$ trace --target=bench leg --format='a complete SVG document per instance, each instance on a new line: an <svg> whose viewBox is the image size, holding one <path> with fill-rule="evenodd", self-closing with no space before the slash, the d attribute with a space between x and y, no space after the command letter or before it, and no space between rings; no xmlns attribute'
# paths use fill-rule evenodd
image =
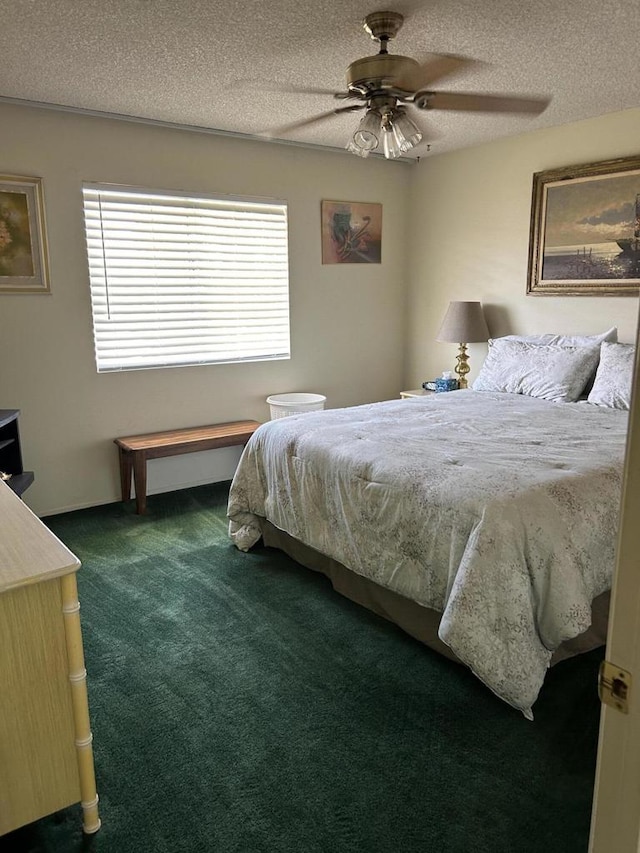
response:
<svg viewBox="0 0 640 853"><path fill-rule="evenodd" d="M129 500L131 496L131 487L132 463L131 454L119 447L120 478L121 482L121 496L123 503Z"/></svg>
<svg viewBox="0 0 640 853"><path fill-rule="evenodd" d="M136 514L145 514L146 510L146 483L147 479L146 474L146 467L147 463L145 451L133 452L133 473L135 489L136 503Z"/></svg>

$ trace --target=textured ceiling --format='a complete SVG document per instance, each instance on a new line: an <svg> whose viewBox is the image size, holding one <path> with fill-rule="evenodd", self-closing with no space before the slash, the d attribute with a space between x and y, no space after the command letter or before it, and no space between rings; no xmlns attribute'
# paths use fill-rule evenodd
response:
<svg viewBox="0 0 640 853"><path fill-rule="evenodd" d="M353 60L376 52L377 46L362 29L362 19L368 12L390 8L405 15L405 23L389 50L423 61L431 53L457 54L477 60L462 73L439 81L433 89L546 96L552 101L540 117L441 111L412 111L426 138L410 155L425 156L428 141L433 154L640 105L640 19L638 0L540 0L530 5L510 0L398 0L389 4L352 0L263 0L0 0L0 99L18 99L254 135L343 105L330 96L290 91L297 87L344 91L346 66ZM344 148L357 123L359 114L346 114L291 132L285 138L298 142Z"/></svg>

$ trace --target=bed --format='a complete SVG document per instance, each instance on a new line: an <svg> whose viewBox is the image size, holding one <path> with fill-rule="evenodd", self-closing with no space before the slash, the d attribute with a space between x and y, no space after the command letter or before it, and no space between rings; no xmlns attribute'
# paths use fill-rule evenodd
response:
<svg viewBox="0 0 640 853"><path fill-rule="evenodd" d="M284 549L303 564L328 574L337 590L389 618L430 646L468 666L496 695L529 717L550 663L605 643L608 594L613 573L628 412L623 408L583 402L566 403L513 392L468 390L299 415L270 422L258 428L245 449L229 492L229 534L239 549L248 550L260 540Z"/></svg>

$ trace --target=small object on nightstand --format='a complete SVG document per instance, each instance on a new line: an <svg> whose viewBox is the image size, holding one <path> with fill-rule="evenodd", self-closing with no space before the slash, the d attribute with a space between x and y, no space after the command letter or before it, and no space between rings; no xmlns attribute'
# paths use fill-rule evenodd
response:
<svg viewBox="0 0 640 853"><path fill-rule="evenodd" d="M422 383L422 388L425 390L430 391L434 391L435 393L436 387L436 381L435 379L433 380L429 380Z"/></svg>
<svg viewBox="0 0 640 853"><path fill-rule="evenodd" d="M457 390L459 386L457 379L453 378L450 371L444 371L441 377L435 380L435 388L436 392L445 392Z"/></svg>

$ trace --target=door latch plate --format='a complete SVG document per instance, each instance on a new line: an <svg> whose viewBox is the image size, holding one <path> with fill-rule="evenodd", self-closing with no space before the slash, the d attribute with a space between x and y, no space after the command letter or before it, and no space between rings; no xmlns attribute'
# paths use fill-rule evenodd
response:
<svg viewBox="0 0 640 853"><path fill-rule="evenodd" d="M632 679L631 673L604 659L600 666L598 681L598 691L601 702L614 708L627 715L629 711L629 701Z"/></svg>

